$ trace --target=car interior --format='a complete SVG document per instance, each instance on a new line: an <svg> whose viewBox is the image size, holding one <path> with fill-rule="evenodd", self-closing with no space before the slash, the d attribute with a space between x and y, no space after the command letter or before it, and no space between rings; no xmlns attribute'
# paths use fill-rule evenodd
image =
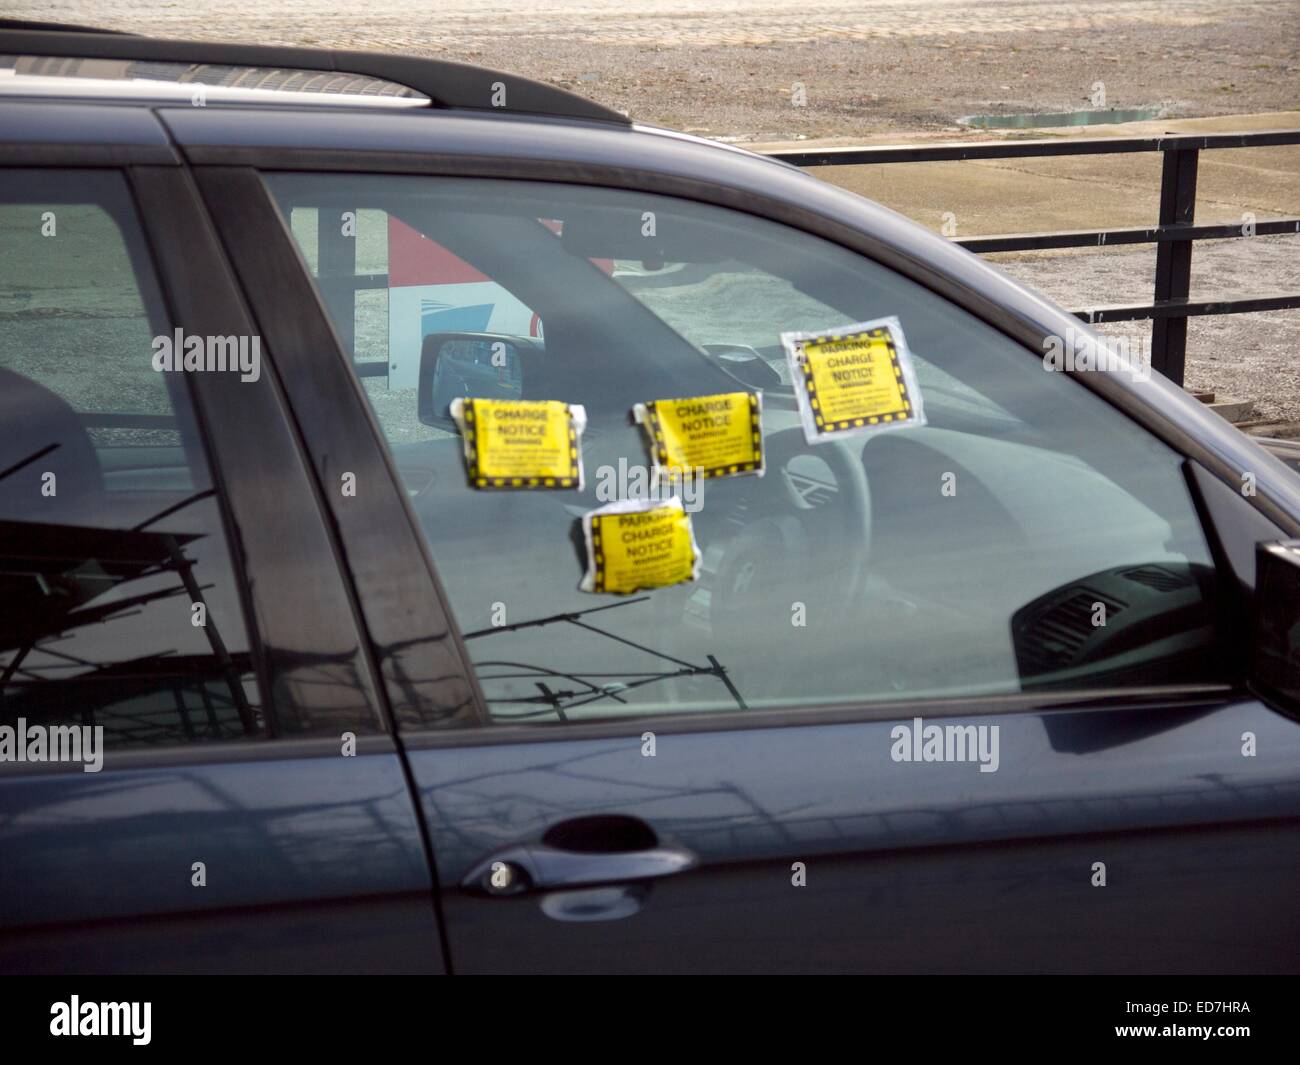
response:
<svg viewBox="0 0 1300 1065"><path fill-rule="evenodd" d="M1222 677L1214 646L1213 567L1175 456L1067 378L1044 373L1024 350L920 286L829 245L726 211L606 190L410 178L349 179L345 196L307 176L275 175L270 182L282 208L361 206L388 212L477 269L542 316L545 347L527 360L519 397L581 403L589 420L582 447L587 483L582 492L474 491L467 483L460 440L449 434L391 446L494 715L499 720L573 720L595 715L886 698L1215 681ZM761 380L767 474L707 480L692 523L703 559L699 581L619 599L577 591L585 563L579 517L601 504L595 472L648 461L644 440L629 413L634 402L755 389ZM804 438L777 330L763 344L748 327L731 343L693 343L629 287L663 269L690 280L740 276L777 302L790 292L812 295L833 316L823 328L895 314L902 320L924 393L928 426L809 444ZM1105 602L1110 614L1102 639L1077 606ZM646 210L658 219L655 237L641 237ZM955 476L955 495L940 494L945 475ZM768 364L747 367L746 350ZM592 260L614 260L613 275ZM446 416L424 420L446 429Z"/></svg>

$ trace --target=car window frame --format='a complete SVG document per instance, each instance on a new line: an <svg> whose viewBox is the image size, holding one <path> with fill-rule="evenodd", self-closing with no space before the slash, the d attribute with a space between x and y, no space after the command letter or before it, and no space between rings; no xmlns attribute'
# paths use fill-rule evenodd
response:
<svg viewBox="0 0 1300 1065"><path fill-rule="evenodd" d="M807 707L657 714L543 726L503 724L492 719L415 515L402 493L400 501L404 530L414 532L437 598L439 632L445 631L458 656L459 684L473 692L475 720L451 727L431 727L397 719L402 744L413 747L468 746L636 735L645 730L663 734L888 720L917 715L943 716L1041 712L1055 708L1204 706L1249 697L1242 678L1233 677L1230 683L874 701ZM224 229L239 225L266 235L273 227L275 240L259 239L267 270L293 260L314 297L315 331L336 335L308 269L261 173L281 171L343 173L362 176L395 174L525 180L538 174L522 172L519 160L477 155L470 161L429 154L260 147L203 147L196 167L208 206L218 214L220 202L245 201L217 224ZM961 301L950 294L959 281L924 268L894 248L886 257L865 233L846 241L846 227L833 220L746 192L742 205L728 191L625 166L594 166L586 162L548 166L545 181L593 185L691 199L741 211L826 239L905 276L970 313L1012 340L1041 365L1041 356L1025 338L1028 323L1014 318L1009 309L992 307L978 292ZM1189 435L1109 382L1084 380L1071 370L1067 375L1186 459L1195 458L1221 478L1224 462ZM347 371L354 413L365 418L379 442L384 438L341 343L335 338L330 363ZM329 426L318 422L305 432L318 438L313 448L328 447ZM1212 527L1194 492L1191 496L1208 543L1213 543ZM257 276L238 255L234 260L248 289ZM289 403L297 405L303 388L288 384ZM384 453L395 485L401 485L385 446Z"/></svg>

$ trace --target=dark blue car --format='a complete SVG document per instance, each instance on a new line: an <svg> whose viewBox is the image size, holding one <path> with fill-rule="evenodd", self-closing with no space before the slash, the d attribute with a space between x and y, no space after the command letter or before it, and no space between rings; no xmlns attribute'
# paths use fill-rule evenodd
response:
<svg viewBox="0 0 1300 1065"><path fill-rule="evenodd" d="M0 33L0 319L0 969L5 972L1264 972L1300 970L1300 477L1161 376L1110 361L1086 326L969 253L880 207L770 159L656 128L527 79L430 60L10 27ZM726 458L704 479L666 478L647 404L711 411L736 395L752 414L762 473ZM812 372L817 338L891 360L909 402L898 415L831 416L833 393ZM493 483L476 423L545 409L566 420L581 488L525 456ZM676 563L581 589L585 573L614 559L594 513L669 520ZM439 312L464 306L484 328L440 330ZM1063 337L1085 358L1057 367L1043 357ZM702 429L684 465L702 468L713 444Z"/></svg>

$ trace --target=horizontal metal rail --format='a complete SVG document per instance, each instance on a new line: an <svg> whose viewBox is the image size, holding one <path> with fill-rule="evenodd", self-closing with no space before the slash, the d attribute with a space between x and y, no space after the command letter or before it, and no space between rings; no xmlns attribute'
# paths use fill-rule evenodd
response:
<svg viewBox="0 0 1300 1065"><path fill-rule="evenodd" d="M1243 236L1242 223L1173 227L1140 227L1100 230L1059 231L1043 234L1018 234L955 238L954 242L976 253L987 253L1074 247L1098 247L1131 244L1156 243L1210 239L1233 239ZM1254 226L1254 236L1300 233L1300 217L1256 222Z"/></svg>
<svg viewBox="0 0 1300 1065"><path fill-rule="evenodd" d="M1144 137L1055 138L1050 139L939 143L935 144L778 150L767 154L798 167L887 163L963 161L990 159L1117 154L1187 150L1280 146L1300 143L1300 130L1283 129L1240 133L1202 134L1172 134Z"/></svg>
<svg viewBox="0 0 1300 1065"><path fill-rule="evenodd" d="M1151 365L1181 386L1184 380L1187 317L1243 313L1300 308L1300 292L1231 299L1192 299L1190 293L1191 254L1195 240L1248 239L1253 236L1300 234L1300 217L1233 224L1193 225L1199 152L1203 150L1300 145L1300 130L1269 130L1242 133L1180 134L1140 137L1028 140L778 151L770 156L802 168L900 163L945 162L1162 152L1163 159L1159 216L1156 226L994 235L953 239L956 243L979 255L1001 252L1146 244L1157 246L1153 302L1073 310L1076 316L1093 324L1139 320L1152 320Z"/></svg>
<svg viewBox="0 0 1300 1065"><path fill-rule="evenodd" d="M1073 311L1077 317L1094 324L1147 319L1157 320L1240 313L1255 313L1300 307L1300 295L1283 295L1251 297L1238 299L1198 300L1176 298L1156 304L1111 305Z"/></svg>

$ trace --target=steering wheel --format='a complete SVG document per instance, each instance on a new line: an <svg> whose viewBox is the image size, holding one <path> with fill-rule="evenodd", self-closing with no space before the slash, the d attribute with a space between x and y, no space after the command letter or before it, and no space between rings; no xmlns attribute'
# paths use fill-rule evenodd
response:
<svg viewBox="0 0 1300 1065"><path fill-rule="evenodd" d="M677 598L663 597L659 605L677 616L660 616L681 657L704 666L706 654L715 654L722 665L753 660L756 653L788 645L794 624L814 629L843 622L857 612L864 592L871 531L870 491L861 457L861 439L834 440L809 446L800 426L765 437L765 476L737 478L724 496L711 481L704 491L704 509L695 519L704 557L699 580ZM790 465L802 455L820 459L834 480L834 491L810 497L811 479L790 474ZM686 689L716 681L668 681L677 701L690 702ZM798 671L788 670L792 684Z"/></svg>
<svg viewBox="0 0 1300 1065"><path fill-rule="evenodd" d="M773 609L773 580L787 587L791 603L801 602L823 614L842 614L859 601L863 588L871 531L871 512L868 482L860 456L861 441L832 440L809 446L800 426L771 434L764 441L766 471L763 478L746 478L742 503L749 520L721 545L721 555L710 577L710 596L715 623L734 618L743 622L757 610ZM809 480L791 471L793 461L805 455L823 462L834 480L834 490L813 500L798 488Z"/></svg>

